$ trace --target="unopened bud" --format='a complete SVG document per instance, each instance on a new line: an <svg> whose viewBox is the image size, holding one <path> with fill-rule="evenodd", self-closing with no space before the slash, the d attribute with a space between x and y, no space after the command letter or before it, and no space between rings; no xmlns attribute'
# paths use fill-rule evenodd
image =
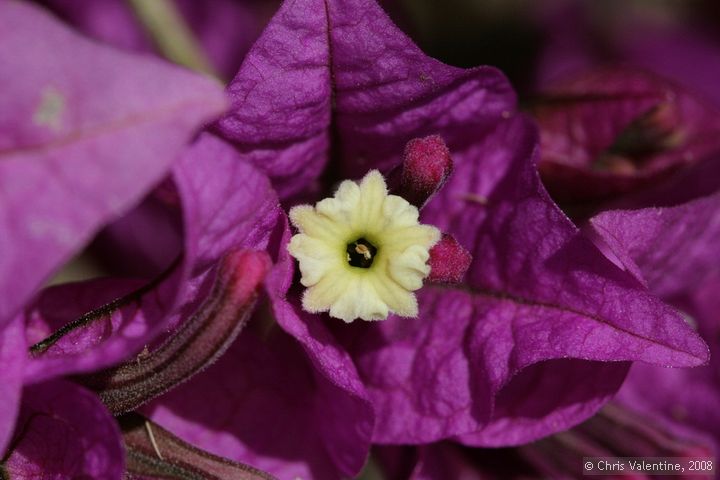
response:
<svg viewBox="0 0 720 480"><path fill-rule="evenodd" d="M400 183L398 194L417 207L422 208L431 196L441 188L454 169L449 150L440 136L435 135L409 141L405 148Z"/></svg>

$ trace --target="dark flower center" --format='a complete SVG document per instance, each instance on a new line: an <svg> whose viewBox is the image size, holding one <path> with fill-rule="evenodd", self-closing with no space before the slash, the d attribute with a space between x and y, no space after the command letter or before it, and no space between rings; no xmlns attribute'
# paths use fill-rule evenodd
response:
<svg viewBox="0 0 720 480"><path fill-rule="evenodd" d="M348 244L346 249L348 262L352 267L368 268L372 265L374 258L377 252L377 248L364 238L360 238L357 240Z"/></svg>

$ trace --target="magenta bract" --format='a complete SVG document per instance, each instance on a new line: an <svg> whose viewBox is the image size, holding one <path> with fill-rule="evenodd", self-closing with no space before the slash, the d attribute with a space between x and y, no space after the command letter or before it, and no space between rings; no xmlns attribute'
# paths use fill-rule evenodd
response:
<svg viewBox="0 0 720 480"><path fill-rule="evenodd" d="M4 232L0 243L0 324L6 323L52 273L82 247L103 224L127 210L167 173L172 162L201 124L221 112L225 106L223 94L214 82L153 59L139 58L96 44L61 26L46 13L19 2L4 2L0 8L0 62L4 65L0 78L0 187L2 202L0 229Z"/></svg>
<svg viewBox="0 0 720 480"><path fill-rule="evenodd" d="M124 474L124 453L119 426L95 395L80 387L66 381L55 380L28 387L23 391L23 400L12 445L2 466L11 478L101 478L111 480L120 480Z"/></svg>

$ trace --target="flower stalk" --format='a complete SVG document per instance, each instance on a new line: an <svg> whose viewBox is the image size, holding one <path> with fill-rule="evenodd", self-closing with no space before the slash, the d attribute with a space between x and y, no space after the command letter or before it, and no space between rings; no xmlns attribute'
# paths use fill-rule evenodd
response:
<svg viewBox="0 0 720 480"><path fill-rule="evenodd" d="M157 349L121 365L92 374L78 377L79 382L97 392L103 402L114 415L131 411L175 386L184 382L213 363L224 352L240 333L253 310L259 287L270 267L270 260L265 252L235 251L226 255L220 264L214 286L207 299L189 319L184 323Z"/></svg>

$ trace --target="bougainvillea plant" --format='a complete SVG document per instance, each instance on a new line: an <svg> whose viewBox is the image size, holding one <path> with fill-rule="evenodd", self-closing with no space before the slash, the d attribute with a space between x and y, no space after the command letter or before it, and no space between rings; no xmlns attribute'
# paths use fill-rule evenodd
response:
<svg viewBox="0 0 720 480"><path fill-rule="evenodd" d="M59 19L40 6L15 0L0 3L0 352L3 401L0 407L0 478L354 478L369 464L378 466L377 478L454 478L462 476L577 476L577 455L715 455L718 387L710 354L717 350L717 257L720 233L715 110L690 92L654 74L625 67L593 69L557 83L547 82L522 113L509 80L495 67L454 68L424 54L374 0L285 0L264 26L266 8L253 1L133 2L46 2ZM78 281L63 282L56 272L81 260L93 264ZM236 64L240 68L224 89L211 74L231 76ZM488 452L500 452L510 460L487 465ZM205 73L194 73L159 57L164 56ZM259 34L238 35L240 24Z"/></svg>

